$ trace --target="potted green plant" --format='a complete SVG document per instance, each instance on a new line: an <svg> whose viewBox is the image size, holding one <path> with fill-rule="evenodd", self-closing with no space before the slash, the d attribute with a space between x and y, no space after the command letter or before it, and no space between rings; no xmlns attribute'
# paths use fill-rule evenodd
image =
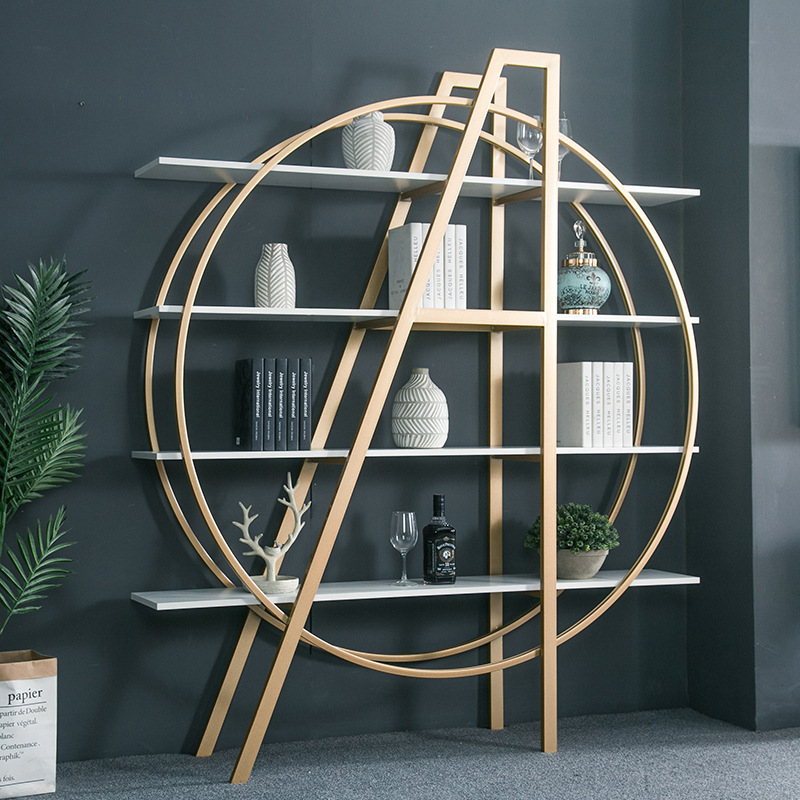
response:
<svg viewBox="0 0 800 800"><path fill-rule="evenodd" d="M565 579L585 579L593 577L599 570L610 549L618 546L619 542L618 533L607 516L593 510L590 506L570 503L556 507L557 577ZM538 516L526 534L524 545L529 548L539 549L541 542L541 520Z"/></svg>
<svg viewBox="0 0 800 800"><path fill-rule="evenodd" d="M51 383L72 373L81 341L79 315L89 308L85 294L89 285L67 271L65 261L52 261L29 266L29 281L15 275L15 283L0 289L0 635L13 617L39 609L48 592L58 586L69 573L63 552L71 543L66 541L66 513L63 505L43 524L39 521L11 541L9 525L17 511L49 490L75 478L85 449L80 410L55 404L49 390ZM6 744L18 754L7 764L2 797L28 795L33 784L37 793L55 791L56 701L56 659L28 650L0 652L0 692L9 706L19 705L24 708L23 724L16 724L15 710L5 731Z"/></svg>

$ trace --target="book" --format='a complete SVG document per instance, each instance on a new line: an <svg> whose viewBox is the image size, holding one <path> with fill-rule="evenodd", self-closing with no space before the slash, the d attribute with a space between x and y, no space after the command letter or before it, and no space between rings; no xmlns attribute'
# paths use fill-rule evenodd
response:
<svg viewBox="0 0 800 800"><path fill-rule="evenodd" d="M433 308L444 308L444 238L437 251L436 257L423 296L423 301L420 307ZM430 229L430 223L422 223L423 235L423 246Z"/></svg>
<svg viewBox="0 0 800 800"><path fill-rule="evenodd" d="M455 224L455 278L456 308L461 309L467 309L467 227L463 224Z"/></svg>
<svg viewBox="0 0 800 800"><path fill-rule="evenodd" d="M238 450L261 450L263 446L263 396L264 362L263 358L248 358L235 361L235 380L234 445Z"/></svg>
<svg viewBox="0 0 800 800"><path fill-rule="evenodd" d="M309 450L312 436L312 395L313 373L313 364L311 358L300 358L300 367L299 440L299 450Z"/></svg>
<svg viewBox="0 0 800 800"><path fill-rule="evenodd" d="M623 447L623 413L624 409L623 392L623 366L622 362L613 362L613 420L612 443L613 447Z"/></svg>
<svg viewBox="0 0 800 800"><path fill-rule="evenodd" d="M603 397L604 393L603 370L603 362L592 362L592 447L603 447L604 423Z"/></svg>
<svg viewBox="0 0 800 800"><path fill-rule="evenodd" d="M264 410L263 414L264 426L263 445L262 449L268 451L275 451L275 392L276 362L275 358L269 357L264 357L264 383L263 406Z"/></svg>
<svg viewBox="0 0 800 800"><path fill-rule="evenodd" d="M284 452L287 448L287 358L276 358L275 387L275 450Z"/></svg>
<svg viewBox="0 0 800 800"><path fill-rule="evenodd" d="M614 366L613 362L603 362L603 438L602 447L613 447L613 420L614 416L613 403L614 394L613 389L613 382Z"/></svg>
<svg viewBox="0 0 800 800"><path fill-rule="evenodd" d="M628 447L633 447L634 409L634 374L632 362L623 362L623 446Z"/></svg>
<svg viewBox="0 0 800 800"><path fill-rule="evenodd" d="M449 309L453 309L457 308L456 289L456 226L448 224L443 241L444 261L443 276L444 274L444 302L443 307Z"/></svg>
<svg viewBox="0 0 800 800"><path fill-rule="evenodd" d="M299 373L300 367L299 358L287 358L287 387L286 391L287 397L287 441L286 450L291 451L299 450Z"/></svg>
<svg viewBox="0 0 800 800"><path fill-rule="evenodd" d="M557 445L569 447L592 447L592 363L588 362L566 362L557 364L557 401L558 405L557 422Z"/></svg>
<svg viewBox="0 0 800 800"><path fill-rule="evenodd" d="M388 233L388 271L389 309L399 310L401 306L420 254L424 237L423 223L412 222L397 228L390 229ZM429 278L426 290L430 297L430 302L433 303L433 284ZM424 306L425 296L419 305Z"/></svg>

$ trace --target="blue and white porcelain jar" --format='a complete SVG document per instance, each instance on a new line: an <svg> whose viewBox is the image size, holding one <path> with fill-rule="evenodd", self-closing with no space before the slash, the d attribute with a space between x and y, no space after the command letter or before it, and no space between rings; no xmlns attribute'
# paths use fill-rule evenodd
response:
<svg viewBox="0 0 800 800"><path fill-rule="evenodd" d="M568 255L562 262L558 272L558 303L563 312L570 314L597 314L598 310L609 298L611 287L610 280L606 272L597 266L597 259L594 253L585 250L586 242L583 237L586 229L583 222L577 221L573 227L576 237L575 245L579 250Z"/></svg>

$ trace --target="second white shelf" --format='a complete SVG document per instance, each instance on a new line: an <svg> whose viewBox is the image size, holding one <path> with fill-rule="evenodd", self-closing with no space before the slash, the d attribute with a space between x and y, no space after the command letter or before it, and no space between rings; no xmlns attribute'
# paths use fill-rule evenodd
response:
<svg viewBox="0 0 800 800"><path fill-rule="evenodd" d="M542 453L540 447L447 447L426 449L404 448L377 448L367 450L367 458L449 457L536 458ZM272 460L289 459L330 460L337 461L345 459L350 452L345 447L319 450L279 451L192 451L192 460ZM557 447L557 455L620 455L643 454L682 454L683 446L669 446L610 447L606 448ZM183 461L183 456L179 450L159 451L136 450L131 453L132 458L153 461ZM695 447L692 452L698 452L699 448Z"/></svg>

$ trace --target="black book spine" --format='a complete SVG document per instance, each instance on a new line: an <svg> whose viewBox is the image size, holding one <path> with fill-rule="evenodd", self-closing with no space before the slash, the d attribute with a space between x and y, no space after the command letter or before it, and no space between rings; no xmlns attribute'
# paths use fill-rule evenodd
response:
<svg viewBox="0 0 800 800"><path fill-rule="evenodd" d="M275 396L276 360L268 357L264 359L264 411L263 416L264 420L263 429L264 427L263 450L275 451Z"/></svg>
<svg viewBox="0 0 800 800"><path fill-rule="evenodd" d="M299 358L288 358L287 364L287 450L292 451L299 450L299 399L300 365Z"/></svg>
<svg viewBox="0 0 800 800"><path fill-rule="evenodd" d="M300 358L300 423L299 444L300 450L309 450L312 436L312 395L313 367L311 358Z"/></svg>
<svg viewBox="0 0 800 800"><path fill-rule="evenodd" d="M261 450L263 446L263 402L264 360L260 358L238 359L235 364L235 419L234 442L236 448L242 450Z"/></svg>
<svg viewBox="0 0 800 800"><path fill-rule="evenodd" d="M287 448L287 358L276 358L275 391L275 450L284 452Z"/></svg>

